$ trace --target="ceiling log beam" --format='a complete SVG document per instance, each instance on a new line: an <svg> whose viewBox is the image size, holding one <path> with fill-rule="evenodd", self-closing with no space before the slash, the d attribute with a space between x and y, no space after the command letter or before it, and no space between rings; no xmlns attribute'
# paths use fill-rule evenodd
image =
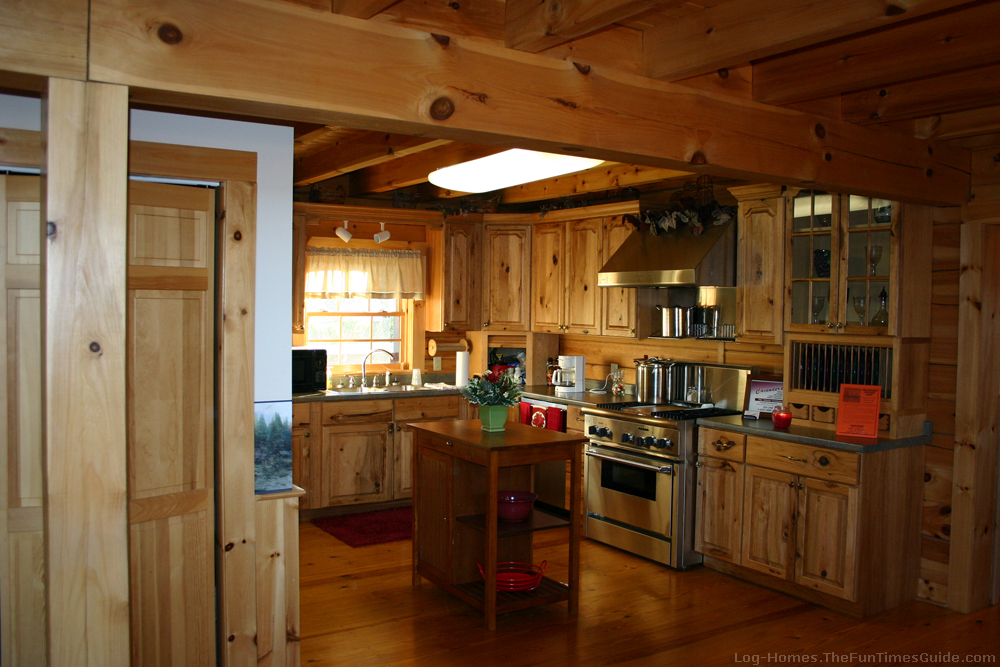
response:
<svg viewBox="0 0 1000 667"><path fill-rule="evenodd" d="M944 114L1000 104L1000 65L992 65L955 73L841 95L841 118L846 121L865 124L915 118L938 114Z"/></svg>
<svg viewBox="0 0 1000 667"><path fill-rule="evenodd" d="M435 170L498 153L506 149L496 147L454 142L416 154L400 158L351 173L350 181L350 196L362 196L368 194L379 193L427 182L429 174Z"/></svg>
<svg viewBox="0 0 1000 667"><path fill-rule="evenodd" d="M165 15L163 0L91 0L90 78L127 85L137 101L242 113L404 134L431 135L457 141L571 153L607 160L730 177L793 184L931 204L958 204L969 198L969 151L799 112L713 94L598 67L579 68L570 63L457 38L445 40L426 33L258 0L169 0L172 45L159 38Z"/></svg>
<svg viewBox="0 0 1000 667"><path fill-rule="evenodd" d="M755 63L753 73L754 99L764 103L780 105L820 98L938 75L1000 61L1000 41L995 37L1000 31L1000 3L992 2L968 7L761 62Z"/></svg>
<svg viewBox="0 0 1000 667"><path fill-rule="evenodd" d="M536 53L586 35L611 25L617 21L632 17L656 6L656 0L541 0L506 0L504 40L507 47L529 52Z"/></svg>
<svg viewBox="0 0 1000 667"><path fill-rule="evenodd" d="M364 19L368 19L385 10L397 2L399 0L332 0L332 11L341 15Z"/></svg>
<svg viewBox="0 0 1000 667"><path fill-rule="evenodd" d="M447 141L424 137L378 132L367 132L335 143L325 149L296 160L294 167L294 185L306 185L340 175L446 144Z"/></svg>
<svg viewBox="0 0 1000 667"><path fill-rule="evenodd" d="M692 172L614 163L607 163L592 169L567 175L503 189L500 202L505 204L522 203L638 186L670 179L693 176Z"/></svg>
<svg viewBox="0 0 1000 667"><path fill-rule="evenodd" d="M644 32L643 72L646 76L673 81L714 71L720 68L737 66L755 60L862 31L884 26L965 3L970 0L732 0Z"/></svg>

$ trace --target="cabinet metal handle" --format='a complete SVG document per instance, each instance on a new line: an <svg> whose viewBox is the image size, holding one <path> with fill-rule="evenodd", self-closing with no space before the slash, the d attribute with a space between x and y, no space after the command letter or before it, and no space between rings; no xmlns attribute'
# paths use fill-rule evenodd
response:
<svg viewBox="0 0 1000 667"><path fill-rule="evenodd" d="M447 441L445 442L446 446L452 447L453 446L453 442L449 441Z"/></svg>
<svg viewBox="0 0 1000 667"><path fill-rule="evenodd" d="M712 444L717 450L722 451L728 450L736 446L734 441L725 442L720 439L713 443Z"/></svg>
<svg viewBox="0 0 1000 667"><path fill-rule="evenodd" d="M795 483L794 481L790 481L789 480L788 485L790 488L794 488L795 487Z"/></svg>
<svg viewBox="0 0 1000 667"><path fill-rule="evenodd" d="M703 467L704 465L701 461L697 461L695 464L695 467L698 468Z"/></svg>
<svg viewBox="0 0 1000 667"><path fill-rule="evenodd" d="M789 460L794 461L806 463L808 463L808 460L786 455L778 455Z"/></svg>
<svg viewBox="0 0 1000 667"><path fill-rule="evenodd" d="M804 484L800 482L798 484L798 489L802 490L803 488L804 490Z"/></svg>

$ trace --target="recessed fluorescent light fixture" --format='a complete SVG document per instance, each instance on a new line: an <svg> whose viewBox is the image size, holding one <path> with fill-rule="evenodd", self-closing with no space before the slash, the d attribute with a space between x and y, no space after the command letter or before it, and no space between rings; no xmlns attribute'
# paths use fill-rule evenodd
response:
<svg viewBox="0 0 1000 667"><path fill-rule="evenodd" d="M601 160L518 149L513 149L482 158L440 169L429 174L428 180L436 186L453 191L472 193L482 193L564 175L592 168L602 163Z"/></svg>
<svg viewBox="0 0 1000 667"><path fill-rule="evenodd" d="M353 235L347 228L349 222L345 219L343 227L336 228L335 233L343 242L348 242L352 239Z"/></svg>

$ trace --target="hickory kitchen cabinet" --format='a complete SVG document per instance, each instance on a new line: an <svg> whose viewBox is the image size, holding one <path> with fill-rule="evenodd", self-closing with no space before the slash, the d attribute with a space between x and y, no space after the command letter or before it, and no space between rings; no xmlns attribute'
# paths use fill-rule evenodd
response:
<svg viewBox="0 0 1000 667"><path fill-rule="evenodd" d="M873 451L848 451L843 443L831 438L829 447L794 441L791 434L779 439L712 428L700 429L696 503L696 549L705 555L707 566L855 616L868 616L899 605L915 597L919 569L923 450L919 444L903 445L887 440L872 441ZM767 431L764 425L753 425L742 430ZM862 448L856 441L845 446Z"/></svg>
<svg viewBox="0 0 1000 667"><path fill-rule="evenodd" d="M450 221L445 223L443 263L444 267L443 294L443 331L463 331L480 329L482 324L481 264L482 260L482 224L473 222L456 222Z"/></svg>
<svg viewBox="0 0 1000 667"><path fill-rule="evenodd" d="M637 201L550 212L543 217L535 216L532 228L532 331L551 333L636 337L636 292L634 288L603 288L598 286L598 274L603 265L635 229L624 221L624 213L638 214L639 209Z"/></svg>
<svg viewBox="0 0 1000 667"><path fill-rule="evenodd" d="M413 397L389 399L312 401L293 404L293 481L306 492L299 507L310 510L349 505L357 505L407 499L412 495L412 462L413 431L408 423L458 418L460 395L434 396L423 392Z"/></svg>

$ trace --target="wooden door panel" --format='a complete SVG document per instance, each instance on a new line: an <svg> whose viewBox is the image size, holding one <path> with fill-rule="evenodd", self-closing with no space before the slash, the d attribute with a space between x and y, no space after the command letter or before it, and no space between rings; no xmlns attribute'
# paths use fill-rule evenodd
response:
<svg viewBox="0 0 1000 667"><path fill-rule="evenodd" d="M134 405L129 425L131 433L130 464L131 477L130 498L135 499L207 487L210 483L207 477L211 469L212 443L211 362L206 356L212 351L206 345L210 323L206 318L211 313L206 292L130 290L129 310L130 362L130 397Z"/></svg>
<svg viewBox="0 0 1000 667"><path fill-rule="evenodd" d="M40 204L37 200L33 202L21 201L7 201L7 264L40 264Z"/></svg>
<svg viewBox="0 0 1000 667"><path fill-rule="evenodd" d="M636 337L636 288L615 287L600 287L602 315L601 328L603 336ZM604 217L604 258L606 262L635 229L624 221L621 215Z"/></svg>
<svg viewBox="0 0 1000 667"><path fill-rule="evenodd" d="M743 523L743 497L744 465L739 463L700 456L697 480L695 549L701 553L737 564L741 563L741 546Z"/></svg>
<svg viewBox="0 0 1000 667"><path fill-rule="evenodd" d="M351 504L388 500L390 493L387 480L389 437L389 424L375 424L367 426L361 425L351 427L323 427L322 477L322 498L324 506Z"/></svg>
<svg viewBox="0 0 1000 667"><path fill-rule="evenodd" d="M565 223L534 224L532 231L532 274L534 278L532 286L532 331L554 333L559 333L564 323L565 283Z"/></svg>
<svg viewBox="0 0 1000 667"><path fill-rule="evenodd" d="M209 666L215 664L215 592L214 571L210 562L195 555L213 553L213 528L210 509L130 525L130 563L132 664L147 667L166 667Z"/></svg>
<svg viewBox="0 0 1000 667"><path fill-rule="evenodd" d="M43 500L43 484L41 430L41 310L40 291L33 289L7 289L8 404L7 408L8 464L8 491L9 507L41 507Z"/></svg>
<svg viewBox="0 0 1000 667"><path fill-rule="evenodd" d="M452 484L451 473L453 457L427 449L419 449L417 467L419 478L419 490L417 501L416 516L425 519L417 525L418 535L418 542L416 550L419 560L436 569L441 576L451 576L447 571L451 559L449 549L451 542L449 538L451 524Z"/></svg>
<svg viewBox="0 0 1000 667"><path fill-rule="evenodd" d="M215 210L213 189L133 182L129 189L127 336L127 451L130 530L129 550L132 664L166 666L215 664L216 640L214 464L214 314Z"/></svg>
<svg viewBox="0 0 1000 667"><path fill-rule="evenodd" d="M856 544L857 538L858 488L836 483L802 478L802 487L799 493L799 517L797 531L797 559L795 573L795 582L824 592L851 600L855 599Z"/></svg>
<svg viewBox="0 0 1000 667"><path fill-rule="evenodd" d="M741 303L739 310L741 320L739 334L744 335L769 337L780 345L782 333L783 300L775 298L784 290L784 198L744 201L740 203L739 235Z"/></svg>
<svg viewBox="0 0 1000 667"><path fill-rule="evenodd" d="M206 268L211 260L211 245L206 243L214 217L214 191L210 189L137 182L130 183L129 230L129 265Z"/></svg>
<svg viewBox="0 0 1000 667"><path fill-rule="evenodd" d="M742 551L742 565L781 578L791 579L793 574L793 560L795 544L796 479L794 475L746 465L745 478Z"/></svg>
<svg viewBox="0 0 1000 667"><path fill-rule="evenodd" d="M567 295L566 324L568 333L600 335L600 313L601 297L598 286L598 273L603 264L602 257L602 217L568 222L566 261L567 267Z"/></svg>
<svg viewBox="0 0 1000 667"><path fill-rule="evenodd" d="M46 631L44 568L44 534L39 525L37 530L23 531L12 530L8 535L7 555L10 578L9 590L3 593L10 603L4 605L4 613L9 616L9 635L4 636L4 659L13 665L46 665L46 651L44 639Z"/></svg>

